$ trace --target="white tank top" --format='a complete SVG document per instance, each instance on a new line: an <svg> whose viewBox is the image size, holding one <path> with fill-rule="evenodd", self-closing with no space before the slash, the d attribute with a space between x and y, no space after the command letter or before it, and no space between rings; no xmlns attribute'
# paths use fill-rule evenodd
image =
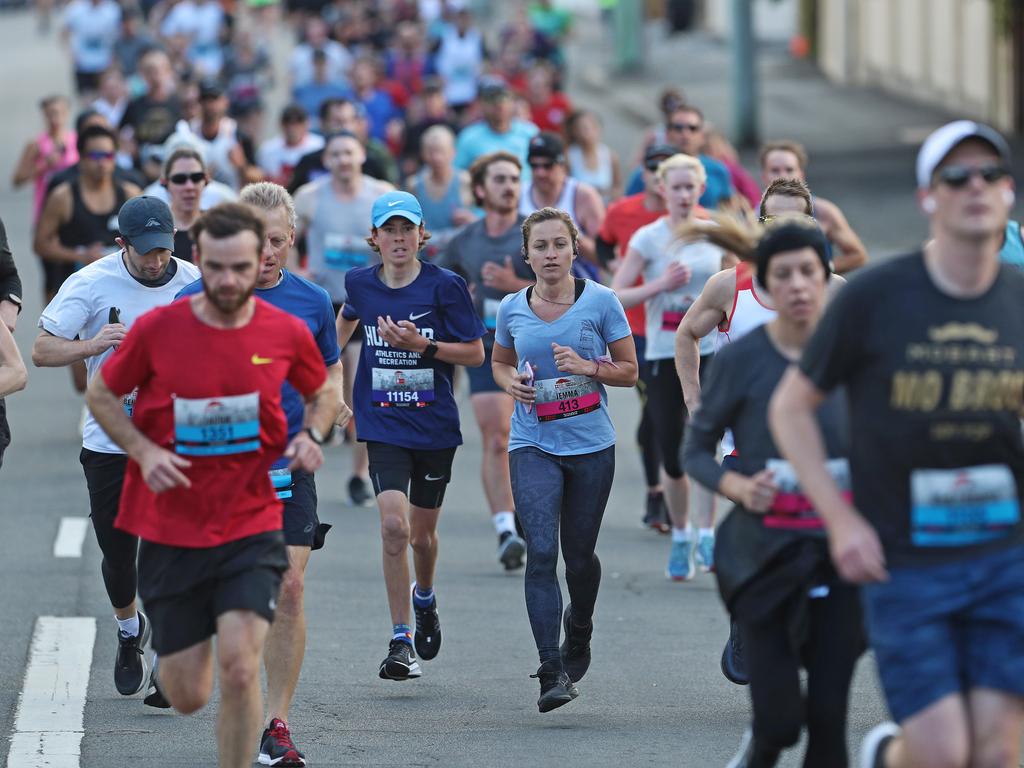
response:
<svg viewBox="0 0 1024 768"><path fill-rule="evenodd" d="M575 211L576 190L579 182L571 177L567 177L560 197L552 207L565 211L570 217L575 225L580 228ZM523 183L521 194L519 210L524 217L540 209L540 205L534 201L532 190L532 182Z"/></svg>
<svg viewBox="0 0 1024 768"><path fill-rule="evenodd" d="M598 165L596 169L590 169L586 164L584 155L581 148L576 145L570 145L567 151L567 156L570 172L573 178L593 186L607 199L612 187L613 175L610 149L602 143L597 150Z"/></svg>
<svg viewBox="0 0 1024 768"><path fill-rule="evenodd" d="M473 101L477 95L477 81L482 73L483 63L483 48L480 32L476 29L469 29L463 38L454 27L450 27L443 35L436 56L436 67L444 82L444 94L449 105L462 105Z"/></svg>

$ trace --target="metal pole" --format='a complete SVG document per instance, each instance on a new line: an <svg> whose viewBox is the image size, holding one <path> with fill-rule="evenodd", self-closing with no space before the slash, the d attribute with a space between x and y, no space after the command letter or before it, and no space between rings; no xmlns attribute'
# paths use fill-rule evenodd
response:
<svg viewBox="0 0 1024 768"><path fill-rule="evenodd" d="M618 0L613 11L615 50L615 68L617 73L628 74L642 71L644 66L644 10L642 0Z"/></svg>
<svg viewBox="0 0 1024 768"><path fill-rule="evenodd" d="M746 147L756 146L759 140L758 117L758 97L755 42L753 34L752 13L752 0L731 0L732 44L731 90L733 95L733 138L737 146Z"/></svg>

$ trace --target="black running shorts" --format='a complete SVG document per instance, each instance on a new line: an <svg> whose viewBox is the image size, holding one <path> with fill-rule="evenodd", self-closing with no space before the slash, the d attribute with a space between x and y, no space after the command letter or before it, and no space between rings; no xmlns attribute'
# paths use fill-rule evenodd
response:
<svg viewBox="0 0 1024 768"><path fill-rule="evenodd" d="M308 547L314 550L322 548L326 534L332 526L319 521L317 511L317 492L313 473L295 470L291 472L292 484L287 490L292 495L282 499L283 507L283 528L286 545Z"/></svg>
<svg viewBox="0 0 1024 768"><path fill-rule="evenodd" d="M216 634L216 621L221 614L236 610L251 611L272 622L282 576L288 566L283 534L276 531L251 536L210 548L183 548L141 541L139 556L139 592L153 626L152 646L158 655L166 655L186 649Z"/></svg>
<svg viewBox="0 0 1024 768"><path fill-rule="evenodd" d="M435 509L441 506L447 485L451 478L451 470L456 448L434 449L411 449L384 443L367 441L370 475L376 495L388 490L396 490L406 495L412 505L427 509Z"/></svg>

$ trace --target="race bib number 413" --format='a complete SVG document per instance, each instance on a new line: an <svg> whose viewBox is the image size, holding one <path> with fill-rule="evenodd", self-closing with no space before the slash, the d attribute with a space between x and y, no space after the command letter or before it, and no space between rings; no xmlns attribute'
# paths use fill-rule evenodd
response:
<svg viewBox="0 0 1024 768"><path fill-rule="evenodd" d="M558 378L539 380L535 382L536 396L536 410L539 421L544 422L573 417L597 410L601 404L600 392L596 382L588 376L567 375Z"/></svg>

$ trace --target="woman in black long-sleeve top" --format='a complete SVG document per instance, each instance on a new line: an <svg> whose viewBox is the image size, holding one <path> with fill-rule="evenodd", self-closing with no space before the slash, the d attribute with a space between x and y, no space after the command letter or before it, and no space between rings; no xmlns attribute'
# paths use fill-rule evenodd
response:
<svg viewBox="0 0 1024 768"><path fill-rule="evenodd" d="M823 310L830 271L824 237L813 221L793 217L771 227L759 238L736 223L723 222L707 236L756 265L758 283L765 287L778 313L776 319L722 349L715 357L702 390L702 402L689 425L684 449L685 463L693 479L735 501L737 505L720 527L715 550L716 574L722 598L738 626L745 647L754 719L730 768L774 766L782 750L795 744L805 723L809 735L805 767L842 768L847 765L846 738L847 699L853 668L863 646L857 589L840 582L831 564L823 525L797 484L792 468L781 459L770 434L767 415L769 401L787 366L797 361ZM845 456L846 416L842 395L836 393L818 411L833 475L848 479ZM716 448L726 429L732 430L737 452L719 465ZM801 665L809 671L805 702L799 676Z"/></svg>

